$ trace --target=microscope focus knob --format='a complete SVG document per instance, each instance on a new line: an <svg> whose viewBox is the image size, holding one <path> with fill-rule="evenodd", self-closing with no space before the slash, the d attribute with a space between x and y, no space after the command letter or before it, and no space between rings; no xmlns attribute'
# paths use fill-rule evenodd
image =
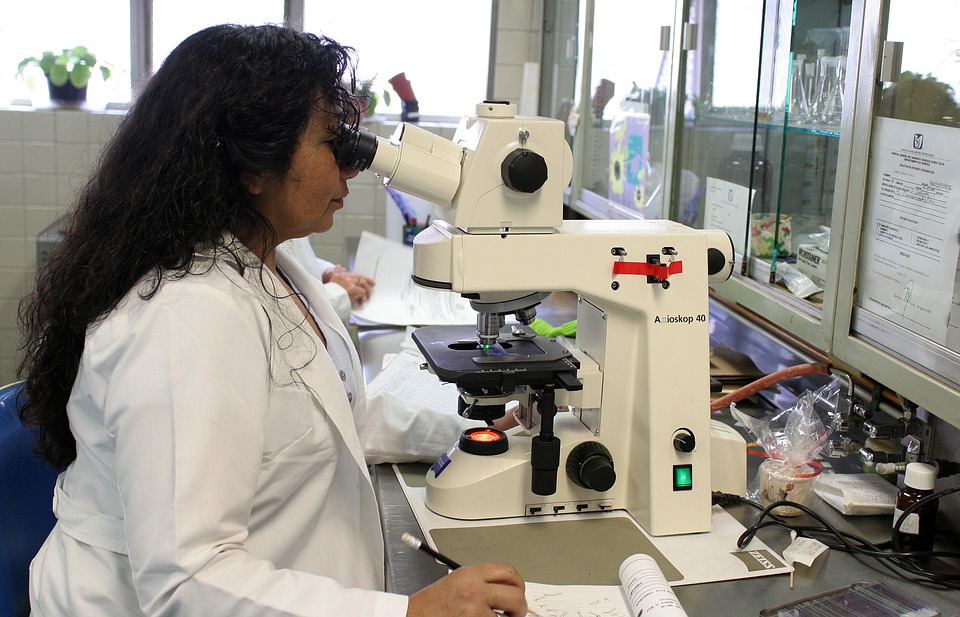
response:
<svg viewBox="0 0 960 617"><path fill-rule="evenodd" d="M599 442L585 442L574 447L567 458L566 471L569 478L579 486L601 492L607 491L614 485L616 478L612 457L608 449Z"/></svg>
<svg viewBox="0 0 960 617"><path fill-rule="evenodd" d="M673 436L673 446L677 451L687 453L692 452L696 447L696 438L690 429L682 428L676 431Z"/></svg>
<svg viewBox="0 0 960 617"><path fill-rule="evenodd" d="M506 186L513 190L524 193L534 193L545 184L548 176L546 161L542 156L531 150L518 148L506 156L501 165L501 176Z"/></svg>

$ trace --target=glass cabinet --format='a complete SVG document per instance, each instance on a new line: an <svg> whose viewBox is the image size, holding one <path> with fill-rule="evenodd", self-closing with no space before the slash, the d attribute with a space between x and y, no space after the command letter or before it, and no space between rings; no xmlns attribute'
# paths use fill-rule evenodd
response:
<svg viewBox="0 0 960 617"><path fill-rule="evenodd" d="M960 169L955 147L960 135L960 46L953 30L960 16L960 2L915 3L906 0L866 1L865 11L884 16L865 38L858 61L862 67L854 131L857 137L854 175L863 181L850 184L846 200L859 206L848 211L846 228L858 231L844 238L840 287L856 290L838 302L835 353L839 359L852 363L913 402L919 403L955 424L960 424L957 392L960 388Z"/></svg>
<svg viewBox="0 0 960 617"><path fill-rule="evenodd" d="M738 275L716 291L828 351L832 332L834 288L828 280L830 242L839 160L850 31L851 5L831 0L696 0L676 3L584 2L582 19L593 36L585 38L581 100L574 149L579 171L570 204L584 215L599 218L629 217L670 218L691 226L725 229L733 239L738 253Z"/></svg>
<svg viewBox="0 0 960 617"><path fill-rule="evenodd" d="M673 82L675 56L671 52L677 8L673 2L589 2L581 3L581 21L588 33L581 59L580 102L572 122L573 146L578 172L574 185L575 195L571 205L585 215L594 218L662 218L665 187L669 185L667 161L671 160L668 117L675 104L676 92Z"/></svg>
<svg viewBox="0 0 960 617"><path fill-rule="evenodd" d="M737 273L712 291L805 342L835 364L876 382L960 427L960 161L949 156L960 131L960 45L951 29L960 15L960 0L920 3L903 0L678 0L674 2L602 2L583 0L579 3L580 51L576 107L568 118L576 168L568 204L574 215L595 218L669 218L697 228L721 228L729 233L737 249Z"/></svg>
<svg viewBox="0 0 960 617"><path fill-rule="evenodd" d="M725 229L733 239L738 255L738 276L717 291L823 349L829 349L833 313L830 309L835 291L827 277L830 249L842 124L851 17L850 4L815 0L722 0L691 4L687 18L699 31L698 44L687 55L683 83L689 105L678 119L676 171L678 182L672 196L670 218L692 226Z"/></svg>

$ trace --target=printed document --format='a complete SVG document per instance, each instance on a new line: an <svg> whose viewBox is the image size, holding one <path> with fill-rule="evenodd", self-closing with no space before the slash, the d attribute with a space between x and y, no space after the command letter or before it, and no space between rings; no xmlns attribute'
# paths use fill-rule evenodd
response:
<svg viewBox="0 0 960 617"><path fill-rule="evenodd" d="M860 260L860 305L871 312L940 344L947 344L949 320L955 297L954 287L958 267L960 219L960 159L956 155L957 129L888 118L877 118L872 143L870 176L862 236Z"/></svg>
<svg viewBox="0 0 960 617"><path fill-rule="evenodd" d="M640 614L646 617L688 617L676 595L666 580L656 561L648 555L636 554L625 559L619 569L621 587L550 585L526 582L526 595L530 614L542 617L563 617L575 615L582 617L632 617Z"/></svg>
<svg viewBox="0 0 960 617"><path fill-rule="evenodd" d="M476 323L477 313L459 293L420 287L412 281L413 259L413 247L364 231L361 236L354 262L353 271L373 278L375 282L370 299L362 305L353 309L352 316L359 320L373 323L396 325L463 325Z"/></svg>

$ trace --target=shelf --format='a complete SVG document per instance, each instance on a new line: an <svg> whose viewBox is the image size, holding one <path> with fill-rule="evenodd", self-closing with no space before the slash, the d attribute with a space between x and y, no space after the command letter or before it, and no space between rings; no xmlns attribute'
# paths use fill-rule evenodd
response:
<svg viewBox="0 0 960 617"><path fill-rule="evenodd" d="M756 123L758 128L770 130L782 130L797 133L833 137L840 137L840 126L816 123L809 124L789 121L785 126L783 122L776 122L766 119L759 119ZM729 111L717 110L716 111L698 114L694 120L699 123L708 121L729 123L733 125L747 127L752 130L754 125L753 110L733 110Z"/></svg>

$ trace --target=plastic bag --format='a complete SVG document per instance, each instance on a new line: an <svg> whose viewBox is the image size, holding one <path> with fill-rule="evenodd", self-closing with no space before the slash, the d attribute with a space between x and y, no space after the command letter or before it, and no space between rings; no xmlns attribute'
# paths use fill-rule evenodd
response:
<svg viewBox="0 0 960 617"><path fill-rule="evenodd" d="M823 291L823 289L815 284L812 279L802 272L789 264L785 262L777 263L776 278L776 282L781 283L795 296L801 298L806 298L812 295Z"/></svg>
<svg viewBox="0 0 960 617"><path fill-rule="evenodd" d="M737 409L735 404L730 404L733 417L746 427L770 458L782 460L790 467L799 467L815 459L827 443L829 436L837 430L840 419L836 411L841 385L840 380L835 378L815 392L807 391L802 394L791 408L782 411L769 418L755 418Z"/></svg>

